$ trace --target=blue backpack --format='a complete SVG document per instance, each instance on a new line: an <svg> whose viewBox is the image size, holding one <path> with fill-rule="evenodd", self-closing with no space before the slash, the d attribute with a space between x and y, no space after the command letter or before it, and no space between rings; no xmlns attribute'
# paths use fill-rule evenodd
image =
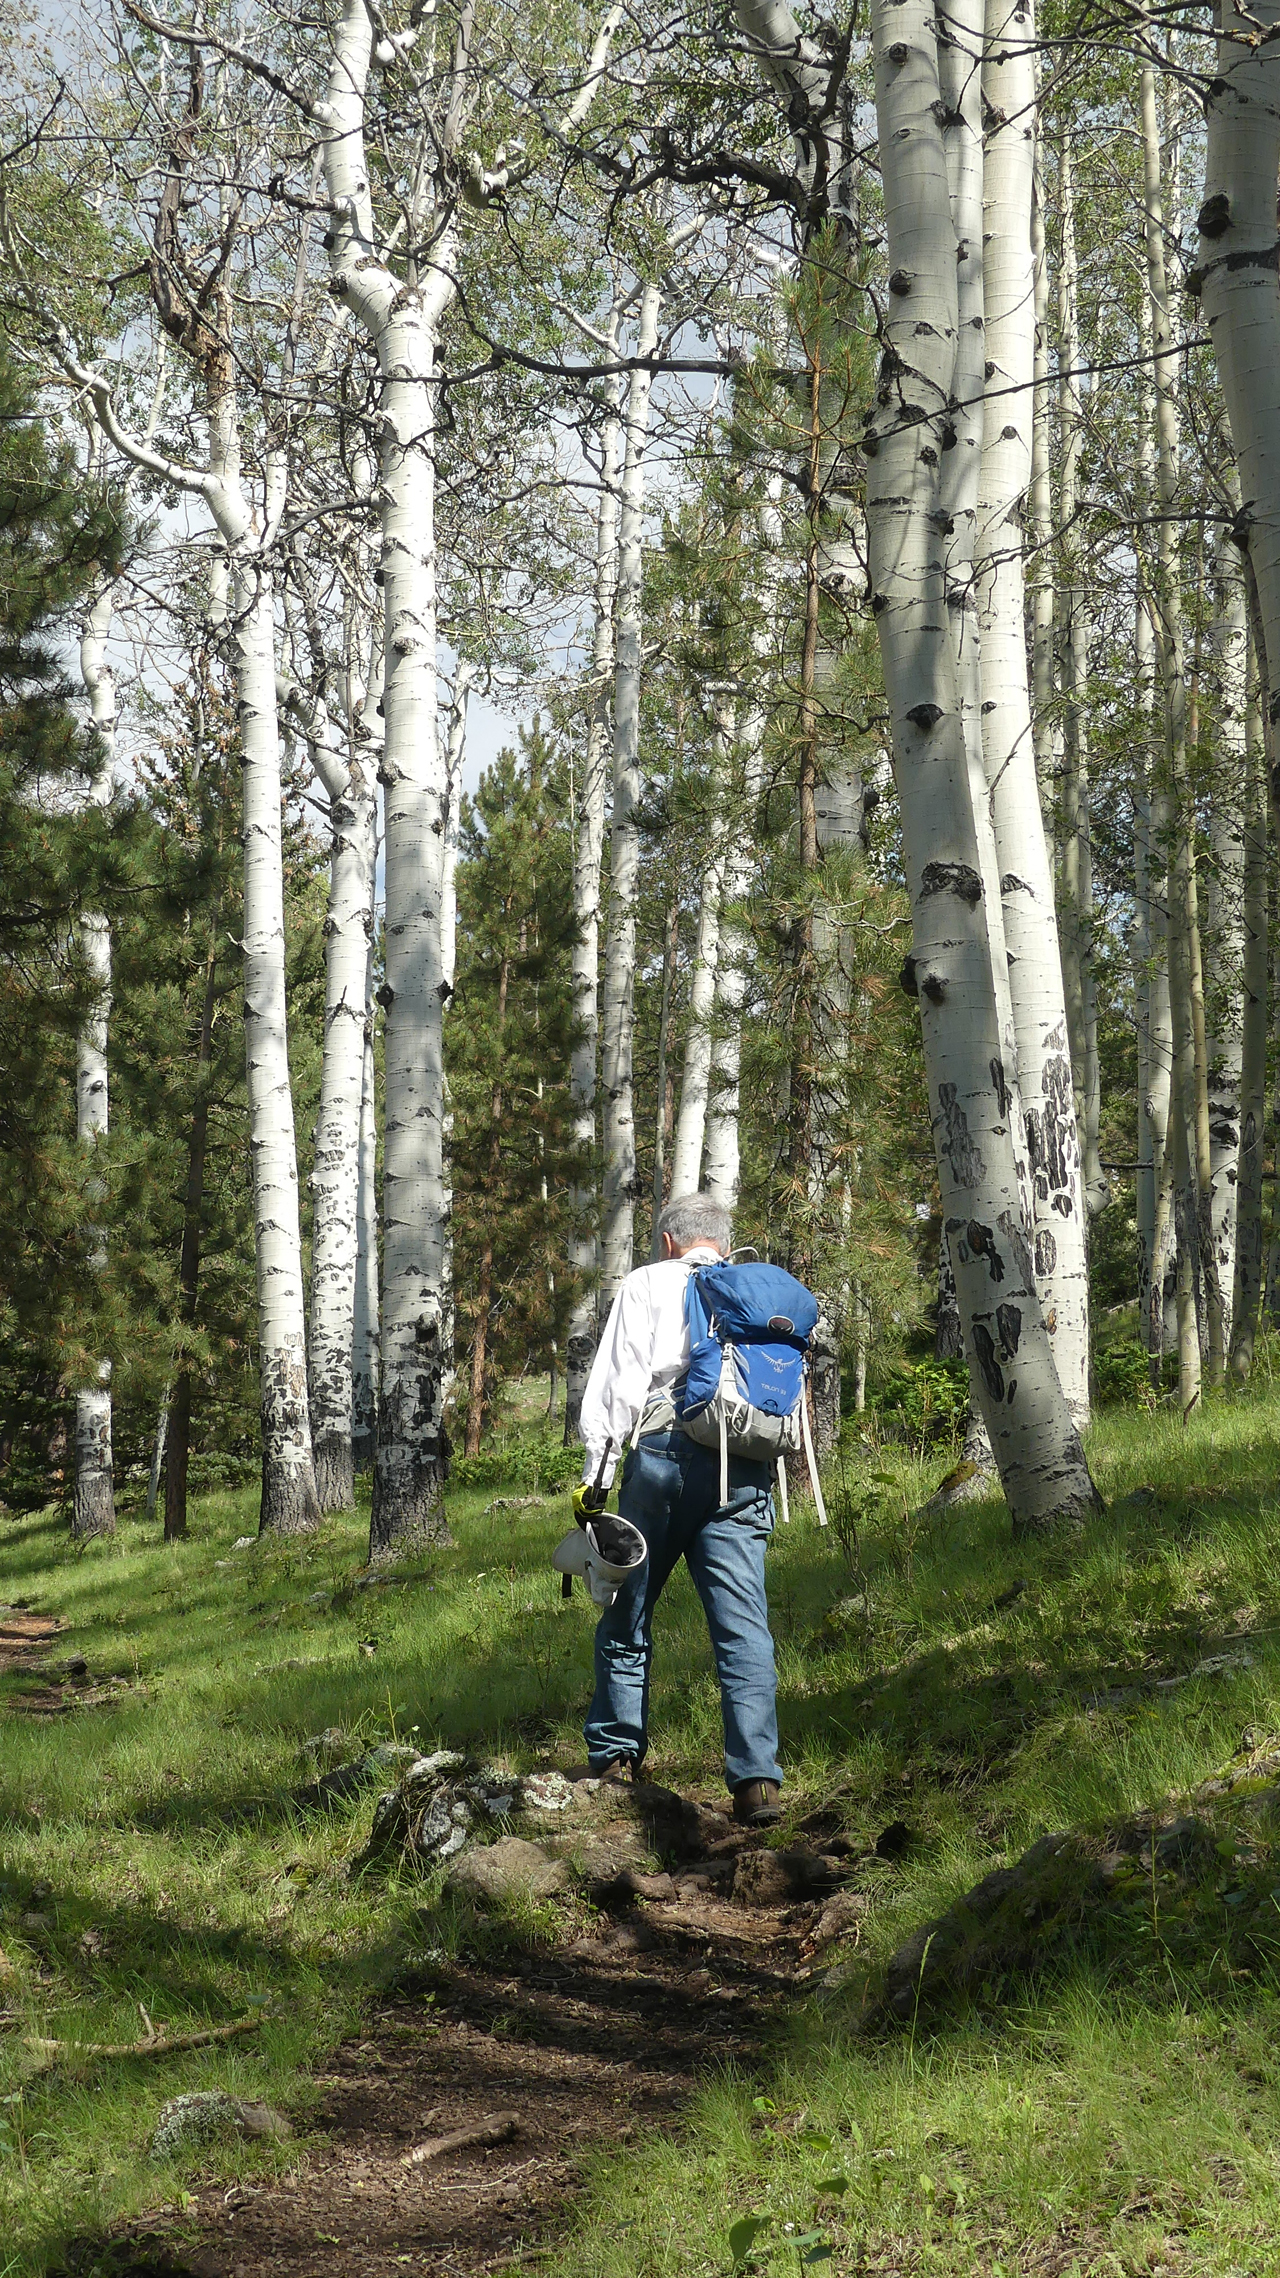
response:
<svg viewBox="0 0 1280 2278"><path fill-rule="evenodd" d="M810 1343L818 1318L819 1306L811 1291L785 1270L758 1260L701 1267L688 1274L685 1303L690 1339L690 1369L676 1400L680 1426L695 1442L721 1451L721 1503L728 1501L728 1455L777 1464L782 1517L788 1518L785 1456L803 1446L821 1526L827 1524L811 1433L806 1392Z"/></svg>

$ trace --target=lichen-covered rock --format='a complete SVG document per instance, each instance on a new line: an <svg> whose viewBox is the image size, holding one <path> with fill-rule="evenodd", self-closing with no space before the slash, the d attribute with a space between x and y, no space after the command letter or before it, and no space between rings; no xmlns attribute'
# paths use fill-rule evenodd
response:
<svg viewBox="0 0 1280 2278"><path fill-rule="evenodd" d="M471 1848L450 1868L446 1887L471 1899L490 1902L510 1897L546 1898L570 1887L570 1869L564 1860L552 1860L539 1845L516 1836L507 1836L488 1846Z"/></svg>
<svg viewBox="0 0 1280 2278"><path fill-rule="evenodd" d="M413 1863L427 1868L447 1862L477 1836L502 1828L517 1805L517 1782L491 1767L481 1766L460 1752L443 1750L426 1757L414 1754L404 1768L398 1787L380 1796L375 1807L370 1839L363 1860L396 1850Z"/></svg>
<svg viewBox="0 0 1280 2278"><path fill-rule="evenodd" d="M151 2145L152 2156L158 2159L170 2158L231 2133L260 2138L283 2138L292 2133L289 2121L273 2108L216 2090L187 2092L169 2100L161 2109Z"/></svg>
<svg viewBox="0 0 1280 2278"><path fill-rule="evenodd" d="M349 1757L351 1749L351 1736L342 1728L333 1726L307 1738L301 1743L299 1752L305 1761L318 1771L325 1771L335 1768Z"/></svg>
<svg viewBox="0 0 1280 2278"><path fill-rule="evenodd" d="M525 1811L544 1812L560 1812L569 1809L574 1800L574 1787L562 1774L553 1771L528 1775L520 1781L518 1791L520 1808Z"/></svg>

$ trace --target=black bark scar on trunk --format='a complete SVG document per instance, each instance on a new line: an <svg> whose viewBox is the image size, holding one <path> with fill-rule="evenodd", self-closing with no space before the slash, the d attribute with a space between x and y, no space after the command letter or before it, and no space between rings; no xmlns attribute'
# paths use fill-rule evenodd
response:
<svg viewBox="0 0 1280 2278"><path fill-rule="evenodd" d="M971 908L976 907L982 897L982 887L979 875L973 868L962 863L948 862L930 862L925 865L921 877L920 900L945 891L953 893Z"/></svg>
<svg viewBox="0 0 1280 2278"><path fill-rule="evenodd" d="M1027 1110L1025 1121L1029 1161L1036 1199L1043 1204L1053 1195L1062 1215L1071 1215L1071 1168L1070 1143L1075 1131L1073 1097L1069 1061L1057 1054L1045 1063L1043 1091L1044 1107Z"/></svg>
<svg viewBox="0 0 1280 2278"><path fill-rule="evenodd" d="M1005 1394L1005 1379L997 1359L994 1342L985 1324L979 1323L974 1326L972 1333L972 1344L985 1385L993 1399L1003 1401Z"/></svg>
<svg viewBox="0 0 1280 2278"><path fill-rule="evenodd" d="M965 1189L976 1188L985 1175L986 1165L980 1149L971 1137L965 1111L959 1106L957 1085L943 1082L938 1089L939 1116L941 1121L940 1153L945 1154L957 1185Z"/></svg>

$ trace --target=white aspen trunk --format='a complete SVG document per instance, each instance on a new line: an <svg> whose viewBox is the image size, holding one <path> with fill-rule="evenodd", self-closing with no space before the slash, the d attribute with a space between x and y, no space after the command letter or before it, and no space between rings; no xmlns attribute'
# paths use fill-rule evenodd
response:
<svg viewBox="0 0 1280 2278"><path fill-rule="evenodd" d="M1029 498L1029 536L1034 550L1031 577L1031 650L1033 743L1037 784L1046 834L1052 834L1057 795L1054 699L1054 621L1053 510L1050 454L1051 398L1049 367L1049 265L1045 226L1044 146L1042 134L1037 130L1034 153L1034 180L1031 236L1033 267L1034 317L1034 380L1032 426L1032 471Z"/></svg>
<svg viewBox="0 0 1280 2278"><path fill-rule="evenodd" d="M763 781L766 710L763 690L758 683L774 650L781 523L774 494L761 514L761 538L766 549L759 601L760 615L753 637L756 679L744 715L740 748L742 762L741 811L729 828L724 887L724 908L716 982L718 1018L712 1053L711 1087L707 1118L704 1173L705 1189L732 1212L737 1203L740 1177L740 1088L742 1026L751 951L750 934L738 914L749 890L755 862L754 819Z"/></svg>
<svg viewBox="0 0 1280 2278"><path fill-rule="evenodd" d="M705 1190L732 1212L737 1202L740 1177L740 1090L742 1029L751 947L750 935L738 914L749 891L755 857L748 829L740 826L733 834L725 866L724 909L716 974L716 1030L712 1045L711 1082L707 1111L703 1179ZM760 743L752 741L752 722L749 716L743 727L747 741L744 766L743 825L751 815L759 795L759 779L753 779L753 760L762 756Z"/></svg>
<svg viewBox="0 0 1280 2278"><path fill-rule="evenodd" d="M1140 1103L1139 1160L1150 1165L1149 1174L1139 1173L1139 1239L1149 1211L1149 1233L1145 1257L1140 1253L1140 1333L1152 1360L1152 1381L1160 1386L1163 1354L1177 1350L1175 1241L1171 1205L1170 1109L1173 1073L1173 1039L1168 956L1168 807L1160 781L1163 774L1164 725L1156 726L1156 687L1163 674L1163 655L1150 541L1137 557L1142 582L1135 640L1139 710L1145 726L1139 802L1141 852L1145 859L1146 962L1143 996L1146 1068ZM1149 294L1139 299L1139 339L1145 360L1140 388L1142 496L1145 510L1156 519L1159 505L1155 391L1152 361L1154 330Z"/></svg>
<svg viewBox="0 0 1280 2278"><path fill-rule="evenodd" d="M152 1444L145 1501L145 1518L149 1525L154 1519L158 1501L160 1484L164 1463L167 1438L170 1401L170 1388L167 1384L160 1401Z"/></svg>
<svg viewBox="0 0 1280 2278"><path fill-rule="evenodd" d="M914 941L908 977L920 1000L926 1069L946 1224L973 1375L1016 1531L1082 1518L1100 1505L1057 1373L1036 1293L1013 1140L952 643L946 622L944 564L939 534L940 464L953 398L957 320L956 257L943 146L936 26L923 0L876 1L873 18L876 93L891 289L877 407L867 439L871 585L893 733Z"/></svg>
<svg viewBox="0 0 1280 2278"><path fill-rule="evenodd" d="M1259 0L1255 8L1241 9L1221 0L1217 73L1206 98L1208 128L1204 200L1198 218L1200 237L1198 284L1224 393L1238 465L1243 506L1238 525L1255 581L1265 644L1265 711L1272 724L1280 713L1280 321L1280 296L1276 289L1276 183L1280 152L1280 44L1273 35L1280 18L1279 0Z"/></svg>
<svg viewBox="0 0 1280 2278"><path fill-rule="evenodd" d="M100 913L85 913L80 924L81 950L93 992L77 1038L77 1142L89 1158L109 1129L108 1031L111 1002L111 938L108 920ZM98 1361L96 1383L77 1392L75 1404L75 1463L72 1535L79 1541L114 1532L111 1371L108 1359ZM80 665L100 750L100 762L88 786L88 804L105 808L113 794L112 765L115 751L116 703L114 676L104 654L114 608L114 587L110 584L95 598L81 626ZM88 1264L95 1275L106 1269L106 1232L94 1227ZM102 1183L90 1175L86 1187L91 1200L99 1197Z"/></svg>
<svg viewBox="0 0 1280 2278"><path fill-rule="evenodd" d="M1165 225L1155 71L1149 61L1142 65L1140 108L1143 151L1146 258L1153 336L1159 508L1157 627L1165 697L1165 740L1168 789L1152 805L1160 843L1169 847L1168 963L1173 1045L1173 1077L1170 1114L1175 1198L1189 1187L1190 1203L1180 1212L1177 1290L1180 1402L1185 1417L1200 1397L1199 1331L1194 1319L1194 1256L1184 1262L1181 1253L1188 1226L1194 1236L1208 1198L1208 1118L1198 1114L1196 1052L1192 995L1192 936L1197 927L1191 799L1187 781L1186 700L1178 529L1179 422L1175 393L1177 374L1165 257ZM1221 1358L1221 1310L1215 1301L1216 1277L1207 1272L1211 1351Z"/></svg>
<svg viewBox="0 0 1280 2278"><path fill-rule="evenodd" d="M982 669L981 733L994 827L1021 1101L1026 1133L1037 1289L1067 1402L1079 1427L1089 1419L1089 1315L1085 1222L1052 873L1037 782L1027 662L1023 516L1032 475L1035 353L1035 284L1032 230L1035 136L1035 22L1030 0L988 0L982 95L987 127L985 170L985 347L988 399L983 436L976 550Z"/></svg>
<svg viewBox="0 0 1280 2278"><path fill-rule="evenodd" d="M254 1199L262 1459L261 1534L309 1532L318 1521L307 1384L306 1321L294 1115L288 1061L282 803L273 585L255 513L242 484L238 411L225 317L218 350L206 365L211 483L206 493L228 556L231 607L224 629L236 683L243 791L244 903L243 969L247 1099ZM268 485L265 520L276 520L284 502Z"/></svg>
<svg viewBox="0 0 1280 2278"><path fill-rule="evenodd" d="M441 955L442 975L448 997L452 996L455 981L457 908L456 883L462 772L465 756L466 726L470 692L477 671L474 661L460 656L456 662L445 753L446 799L441 930Z"/></svg>
<svg viewBox="0 0 1280 2278"><path fill-rule="evenodd" d="M1206 889L1206 998L1211 1021L1207 1058L1210 1153L1210 1225L1222 1299L1224 1346L1230 1352L1236 1268L1237 1209L1241 1143L1241 1096L1244 1014L1246 809L1248 758L1246 747L1247 681L1247 627L1244 579L1237 549L1229 536L1220 541L1218 568L1220 603L1213 630L1217 686L1214 793L1208 823L1211 857Z"/></svg>
<svg viewBox="0 0 1280 2278"><path fill-rule="evenodd" d="M347 753L337 754L324 741L323 724L310 740L311 762L329 797L331 838L329 906L326 921L326 979L321 1084L312 1175L313 1220L308 1382L317 1498L322 1512L351 1508L354 1501L354 1457L352 1444L354 1328L359 1238L360 1143L370 951L375 931L375 880L377 849L377 794L370 753L349 734Z"/></svg>
<svg viewBox="0 0 1280 2278"><path fill-rule="evenodd" d="M446 1012L453 996L456 974L457 917L457 859L467 716L470 691L477 669L473 661L460 656L456 662L445 749L445 813L441 903L441 999ZM456 1338L452 1164L454 1124L453 1105L446 1074L444 1112L444 1197L445 1251L442 1281L444 1308L444 1347L448 1359L443 1398L451 1391Z"/></svg>
<svg viewBox="0 0 1280 2278"><path fill-rule="evenodd" d="M1264 718L1271 730L1280 714L1280 338L1280 297L1277 293L1276 177L1280 156L1280 46L1274 36L1280 15L1276 0L1261 0L1257 8L1243 11L1230 0L1220 0L1217 72L1206 97L1207 135L1205 193L1198 218L1200 238L1197 282L1216 358L1235 449L1243 504L1236 523L1256 592Z"/></svg>
<svg viewBox="0 0 1280 2278"><path fill-rule="evenodd" d="M1262 1290L1263 1190L1268 1013L1267 770L1257 635L1250 638L1246 681L1243 916L1244 931L1242 1048L1236 1256L1230 1359L1232 1375L1245 1382L1252 1368Z"/></svg>
<svg viewBox="0 0 1280 2278"><path fill-rule="evenodd" d="M352 1460L357 1473L369 1469L375 1460L380 1338L377 1180L376 1081L372 992L372 951L371 947L366 984L366 1013L362 1057L362 1084L359 1141L359 1179L357 1205L357 1262L353 1310L352 1367Z"/></svg>
<svg viewBox="0 0 1280 2278"><path fill-rule="evenodd" d="M290 1534L311 1529L319 1518L310 1440L304 1298L294 1120L288 1068L280 756L276 701L273 604L269 577L257 552L237 550L233 555L234 612L230 636L235 662L243 772L244 893L244 992L247 1082L255 1209L263 1472L260 1532Z"/></svg>
<svg viewBox="0 0 1280 2278"><path fill-rule="evenodd" d="M719 694L713 698L715 721L711 820L703 849L698 931L689 991L688 1017L679 1106L671 1155L671 1195L675 1197L699 1190L713 1056L713 1021L716 995L725 863L724 804L734 749L733 705Z"/></svg>
<svg viewBox="0 0 1280 2278"><path fill-rule="evenodd" d="M207 503L221 539L210 570L210 622L226 639L236 687L243 782L244 908L243 975L250 1158L253 1178L262 1456L261 1532L307 1531L318 1521L307 1400L305 1315L294 1119L287 1051L281 788L272 580L258 519L243 486L228 312L224 306L206 321L207 350L202 354L209 434L209 467L204 473L182 466L122 427L107 380L80 360L69 332L54 319L58 360L91 400L102 431L127 460ZM284 503L278 465L264 505L267 534L277 525Z"/></svg>
<svg viewBox="0 0 1280 2278"><path fill-rule="evenodd" d="M948 613L956 659L956 671L1000 1031L1005 1081L1015 1099L1018 1093L1017 1047L992 804L984 762L984 646L974 571L984 435L985 335L983 88L982 82L983 0L952 0L941 21L947 35L938 42L939 79L947 112L944 140L956 265L957 325L952 425L955 436L940 465L941 508L950 525L945 544ZM1021 1149L1021 1119L1015 1107L1010 1114L1016 1148Z"/></svg>
<svg viewBox="0 0 1280 2278"><path fill-rule="evenodd" d="M386 904L385 1091L381 1383L369 1553L373 1560L449 1539L440 1504L447 1459L443 1407L450 1364L444 1121L442 914L446 791L445 760L437 735L434 376L437 329L455 290L456 220L438 214L430 250L405 283L378 250L365 152L365 111L374 30L363 0L344 0L325 100L312 108L322 130L325 179L333 214L329 238L332 291L362 322L376 350L380 376L379 437L382 581L385 621L383 680ZM462 31L454 65L456 83L466 66ZM461 132L460 98L445 134Z"/></svg>
<svg viewBox="0 0 1280 2278"><path fill-rule="evenodd" d="M1135 885L1134 914L1129 937L1133 974L1138 1058L1137 1169L1135 1197L1139 1334L1146 1350L1160 1353L1159 1316L1152 1311L1157 1203L1167 1118L1167 1103L1156 1113L1153 1085L1160 1045L1155 1012L1157 973L1157 897L1162 905L1165 887L1155 888L1162 862L1152 836L1151 788L1155 740L1156 637L1151 586L1149 537L1141 530L1135 538L1134 653L1137 716L1140 723L1140 751L1135 787L1134 860ZM1139 390L1139 498L1144 519L1153 515L1157 498L1153 392L1148 361L1143 364ZM1144 359L1149 357L1151 336L1150 301L1145 291L1139 295L1139 338ZM1162 973L1167 1014L1167 976Z"/></svg>
<svg viewBox="0 0 1280 2278"><path fill-rule="evenodd" d="M661 1217L667 1195L666 1162L671 1085L669 1053L672 1007L679 946L679 905L673 899L664 914L662 979L659 1013L655 1100L653 1173L652 1177L650 1263L659 1262L662 1256Z"/></svg>
<svg viewBox="0 0 1280 2278"><path fill-rule="evenodd" d="M640 792L639 728L642 651L642 554L645 454L652 380L650 369L638 363L630 376L625 413L625 446L620 486L616 596L610 904L601 1010L604 1152L599 1303L606 1310L632 1265L636 1161L632 1060L639 833L634 813ZM642 294L635 343L636 357L650 357L656 347L661 306L661 287L650 283Z"/></svg>
<svg viewBox="0 0 1280 2278"><path fill-rule="evenodd" d="M1061 957L1083 1190L1087 1211L1093 1216L1110 1197L1099 1159L1100 1090L1096 1038L1096 995L1094 979L1090 799L1085 707L1088 683L1089 613L1080 557L1077 476L1083 429L1077 291L1078 280L1073 159L1069 128L1061 142L1059 175L1062 245L1058 282L1059 403L1061 432L1059 518L1063 536L1063 593L1062 674L1065 698L1062 765L1060 894L1062 906Z"/></svg>
<svg viewBox="0 0 1280 2278"><path fill-rule="evenodd" d="M599 920L606 782L610 758L611 692L619 503L621 375L607 379L600 449L600 486L597 509L591 697L581 789L575 817L574 908L577 930L572 952L572 981L575 1033L570 1069L574 1148L589 1174L574 1190L574 1226L568 1245L568 1261L575 1280L575 1295L567 1326L565 1445L576 1439L581 1403L596 1347L598 1329L599 1199L596 1181L599 1038ZM609 347L616 350L619 316L615 306L606 334Z"/></svg>

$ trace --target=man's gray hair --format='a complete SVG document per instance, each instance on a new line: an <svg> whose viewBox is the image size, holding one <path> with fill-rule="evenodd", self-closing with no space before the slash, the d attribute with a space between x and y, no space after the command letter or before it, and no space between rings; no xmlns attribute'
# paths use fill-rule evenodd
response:
<svg viewBox="0 0 1280 2278"><path fill-rule="evenodd" d="M732 1222L729 1210L708 1192L699 1192L672 1198L660 1215L658 1230L659 1236L669 1235L676 1249L685 1250L699 1242L713 1243L727 1255L732 1246Z"/></svg>

